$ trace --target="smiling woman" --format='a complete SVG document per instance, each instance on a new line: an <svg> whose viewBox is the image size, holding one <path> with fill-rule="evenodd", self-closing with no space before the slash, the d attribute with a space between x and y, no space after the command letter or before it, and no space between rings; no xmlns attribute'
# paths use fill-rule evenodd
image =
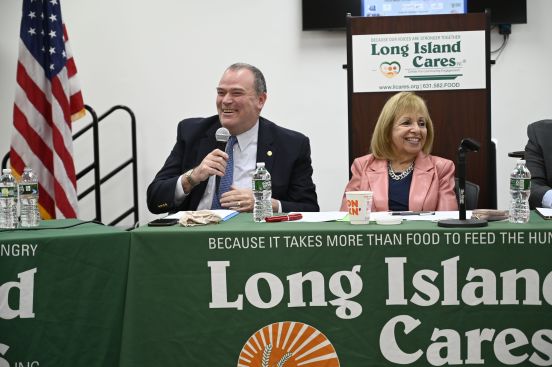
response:
<svg viewBox="0 0 552 367"><path fill-rule="evenodd" d="M371 154L355 159L351 168L352 177L344 191L373 191L372 211L423 210L457 210L457 204L454 192L454 164L450 160L430 155L434 137L433 124L424 100L416 94L409 92L401 92L391 97L383 107L375 127L371 142ZM348 210L344 195L341 210Z"/></svg>

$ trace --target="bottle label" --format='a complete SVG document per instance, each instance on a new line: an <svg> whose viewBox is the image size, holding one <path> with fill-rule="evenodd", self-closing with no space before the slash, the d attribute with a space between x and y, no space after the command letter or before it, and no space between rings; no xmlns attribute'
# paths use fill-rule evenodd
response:
<svg viewBox="0 0 552 367"><path fill-rule="evenodd" d="M20 194L26 195L29 194L37 195L38 193L38 184L36 183L32 183L34 184L20 184L19 188L20 192Z"/></svg>
<svg viewBox="0 0 552 367"><path fill-rule="evenodd" d="M15 188L13 187L2 187L0 190L0 196L3 198L12 198L16 196L15 193Z"/></svg>
<svg viewBox="0 0 552 367"><path fill-rule="evenodd" d="M510 189L513 190L530 190L531 183L530 179L516 178L511 178L510 181Z"/></svg>
<svg viewBox="0 0 552 367"><path fill-rule="evenodd" d="M267 181L260 179L255 179L257 180L253 180L253 191L260 191L267 190L271 190L271 181Z"/></svg>
<svg viewBox="0 0 552 367"><path fill-rule="evenodd" d="M262 191L263 189L263 180L259 179L255 179L257 180L253 180L253 191Z"/></svg>

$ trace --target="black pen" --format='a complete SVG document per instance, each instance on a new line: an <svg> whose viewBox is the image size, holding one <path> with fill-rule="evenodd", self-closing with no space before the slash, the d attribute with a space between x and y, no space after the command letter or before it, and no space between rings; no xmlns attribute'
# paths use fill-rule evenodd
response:
<svg viewBox="0 0 552 367"><path fill-rule="evenodd" d="M399 216L418 215L432 215L436 213L433 211L394 211L396 212L391 212L391 215Z"/></svg>

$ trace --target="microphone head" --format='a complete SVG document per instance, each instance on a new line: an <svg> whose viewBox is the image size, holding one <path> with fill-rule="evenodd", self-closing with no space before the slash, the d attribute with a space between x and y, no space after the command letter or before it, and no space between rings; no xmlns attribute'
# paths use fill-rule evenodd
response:
<svg viewBox="0 0 552 367"><path fill-rule="evenodd" d="M228 129L224 127L222 127L216 130L215 136L217 141L222 143L226 143L231 135L230 134Z"/></svg>
<svg viewBox="0 0 552 367"><path fill-rule="evenodd" d="M471 138L463 138L460 144L460 149L468 152L469 151L478 152L480 147L480 143L475 140Z"/></svg>

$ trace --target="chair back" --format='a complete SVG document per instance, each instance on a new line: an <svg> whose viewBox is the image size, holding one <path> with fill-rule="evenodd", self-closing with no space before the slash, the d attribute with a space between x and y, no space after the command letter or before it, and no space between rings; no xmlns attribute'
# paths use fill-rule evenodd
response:
<svg viewBox="0 0 552 367"><path fill-rule="evenodd" d="M465 188L464 197L466 210L472 210L477 209L479 193L480 189L479 185L476 184L467 180L465 182ZM459 179L455 177L455 191L458 203L460 206L459 199Z"/></svg>

